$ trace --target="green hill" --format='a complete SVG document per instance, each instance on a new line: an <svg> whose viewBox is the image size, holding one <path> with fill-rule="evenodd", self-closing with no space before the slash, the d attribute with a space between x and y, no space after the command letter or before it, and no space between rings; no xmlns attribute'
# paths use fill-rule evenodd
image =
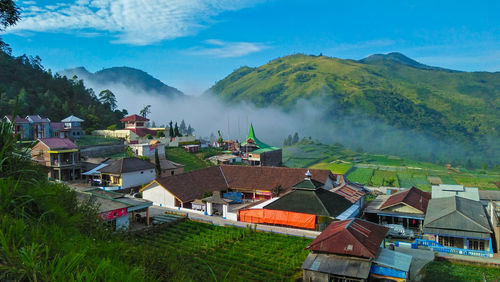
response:
<svg viewBox="0 0 500 282"><path fill-rule="evenodd" d="M85 120L84 125L85 129L101 129L113 124L121 124L119 121L127 111L113 110L100 103L94 92L85 88L81 80L72 80L51 73L43 68L40 57L29 57L25 55L18 57L14 57L5 52L0 50L0 116L11 114L18 98L17 108L19 116L25 116L29 114L38 114L57 122L70 115L75 115Z"/></svg>
<svg viewBox="0 0 500 282"><path fill-rule="evenodd" d="M293 55L276 59L257 68L241 67L213 86L210 92L228 102L250 101L257 106L278 106L291 111L298 100L305 99L316 105L326 106L325 120L332 119L342 120L346 116L357 119L361 117L381 122L397 129L410 130L437 140L449 140L467 145L469 150L468 157L479 152L486 159L493 155L498 159L500 149L497 141L500 129L500 72L460 72L423 65L398 53L392 53L385 55L374 55L359 61L338 59L324 56Z"/></svg>

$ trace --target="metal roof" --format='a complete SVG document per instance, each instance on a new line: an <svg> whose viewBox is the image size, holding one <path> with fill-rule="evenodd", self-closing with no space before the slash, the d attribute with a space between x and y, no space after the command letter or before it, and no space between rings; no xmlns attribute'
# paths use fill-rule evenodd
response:
<svg viewBox="0 0 500 282"><path fill-rule="evenodd" d="M457 196L477 201L479 201L479 197L478 188L472 187L465 187L462 185L439 184L441 185L432 185L432 198L440 198L453 196Z"/></svg>
<svg viewBox="0 0 500 282"><path fill-rule="evenodd" d="M430 199L423 227L424 233L449 235L453 236L487 238L492 232L486 215L483 207L480 202L456 196L442 198Z"/></svg>
<svg viewBox="0 0 500 282"><path fill-rule="evenodd" d="M311 214L330 217L336 217L341 214L350 207L351 207L352 203L343 197L333 192L328 191L324 189L308 190L300 189L296 189L282 196L277 200L264 207L266 209L280 210Z"/></svg>
<svg viewBox="0 0 500 282"><path fill-rule="evenodd" d="M124 158L110 162L108 166L101 168L100 173L114 173L118 174L146 170L155 168L155 165L145 160L133 157Z"/></svg>
<svg viewBox="0 0 500 282"><path fill-rule="evenodd" d="M372 263L368 260L333 255L323 254L310 253L304 262L302 266L303 269L313 271L332 274L334 275L350 277L360 279L367 279L370 272L370 268Z"/></svg>
<svg viewBox="0 0 500 282"><path fill-rule="evenodd" d="M86 172L82 173L82 175L92 175L96 174L97 175L101 173L98 171L102 168L103 168L109 165L108 163L103 163L101 164L100 164L94 168Z"/></svg>
<svg viewBox="0 0 500 282"><path fill-rule="evenodd" d="M329 225L306 249L318 252L369 258L375 258L382 242L389 229L389 228L380 225L356 218L357 219L352 219L334 222Z"/></svg>
<svg viewBox="0 0 500 282"><path fill-rule="evenodd" d="M70 115L70 116L62 120L61 122L82 122L85 121L73 115Z"/></svg>
<svg viewBox="0 0 500 282"><path fill-rule="evenodd" d="M374 263L382 266L391 268L402 271L407 272L409 271L412 260L412 256L399 252L383 248L380 248L376 258L374 259Z"/></svg>

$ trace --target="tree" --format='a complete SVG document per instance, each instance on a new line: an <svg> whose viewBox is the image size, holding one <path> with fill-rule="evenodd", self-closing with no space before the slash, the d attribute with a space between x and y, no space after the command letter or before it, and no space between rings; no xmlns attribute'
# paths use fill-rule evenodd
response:
<svg viewBox="0 0 500 282"><path fill-rule="evenodd" d="M193 135L193 134L195 130L190 126L192 125L188 125L187 131L187 135L191 135L189 136Z"/></svg>
<svg viewBox="0 0 500 282"><path fill-rule="evenodd" d="M140 111L139 115L145 118L151 113L150 107L151 109L151 105L147 105Z"/></svg>
<svg viewBox="0 0 500 282"><path fill-rule="evenodd" d="M175 137L179 137L182 136L179 131L179 129L176 121L174 128L174 135Z"/></svg>
<svg viewBox="0 0 500 282"><path fill-rule="evenodd" d="M284 142L284 146L288 146L292 145L292 136L290 135L289 134L287 138L285 138Z"/></svg>
<svg viewBox="0 0 500 282"><path fill-rule="evenodd" d="M155 121L152 121L151 127L156 128L156 124Z"/></svg>
<svg viewBox="0 0 500 282"><path fill-rule="evenodd" d="M158 131L156 133L156 138L166 137L165 136L165 132L162 130Z"/></svg>
<svg viewBox="0 0 500 282"><path fill-rule="evenodd" d="M19 19L19 8L18 8L13 0L0 0L0 32L5 30L8 26L11 26L15 24ZM3 50L8 49L8 45L7 45L0 39L0 50Z"/></svg>
<svg viewBox="0 0 500 282"><path fill-rule="evenodd" d="M223 141L223 138L220 130L218 130L218 136L219 136L217 140L217 143L219 143L219 145L222 145Z"/></svg>
<svg viewBox="0 0 500 282"><path fill-rule="evenodd" d="M174 133L173 124L171 120L169 123L169 134L170 138L171 138L175 137Z"/></svg>
<svg viewBox="0 0 500 282"><path fill-rule="evenodd" d="M297 132L295 132L293 136L292 142L292 146L294 144L297 144L299 141L299 136Z"/></svg>
<svg viewBox="0 0 500 282"><path fill-rule="evenodd" d="M179 127L179 132L183 135L187 134L187 130L186 125L184 120L182 120Z"/></svg>
<svg viewBox="0 0 500 282"><path fill-rule="evenodd" d="M161 166L158 153L158 148L155 148L155 166L156 178L160 178L161 176Z"/></svg>
<svg viewBox="0 0 500 282"><path fill-rule="evenodd" d="M115 96L114 93L107 89L102 91L99 94L99 103L100 101L103 105L112 110L116 109L117 105L117 101Z"/></svg>

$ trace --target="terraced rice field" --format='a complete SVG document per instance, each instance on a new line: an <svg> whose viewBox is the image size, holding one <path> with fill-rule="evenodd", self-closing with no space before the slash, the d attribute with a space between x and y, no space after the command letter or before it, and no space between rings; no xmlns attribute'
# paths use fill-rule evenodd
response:
<svg viewBox="0 0 500 282"><path fill-rule="evenodd" d="M183 261L175 263L183 268L182 280L201 281L213 280L218 281L292 281L301 276L301 265L309 252L303 249L313 240L310 239L269 233L257 232L250 229L244 229L232 227L222 227L191 221L184 221L155 232L138 234L136 239L141 243L150 246L152 252L162 252L168 254L168 258L175 258Z"/></svg>

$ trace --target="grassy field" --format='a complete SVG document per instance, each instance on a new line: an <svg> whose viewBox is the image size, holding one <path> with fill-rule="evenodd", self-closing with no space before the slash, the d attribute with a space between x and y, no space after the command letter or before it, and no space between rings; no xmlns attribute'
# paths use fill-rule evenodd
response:
<svg viewBox="0 0 500 282"><path fill-rule="evenodd" d="M500 268L494 268L471 265L437 261L433 261L424 268L424 276L423 281L427 281L431 282L438 281L443 282L448 281L452 281L456 282L461 281L499 281L500 277Z"/></svg>
<svg viewBox="0 0 500 282"><path fill-rule="evenodd" d="M81 147L82 146L87 146L104 145L115 144L119 144L123 143L123 141L119 139L110 137L99 136L89 135L82 135L80 139L76 140L75 144Z"/></svg>
<svg viewBox="0 0 500 282"><path fill-rule="evenodd" d="M334 162L330 163L325 163L321 162L323 163L318 163L311 166L310 167L310 168L317 169L327 169L331 171L335 174L345 174L352 168L353 164L351 163Z"/></svg>
<svg viewBox="0 0 500 282"><path fill-rule="evenodd" d="M184 171L186 172L211 166L211 164L203 159L199 158L197 155L187 152L182 148L166 148L165 153L167 159L180 164L184 165Z"/></svg>
<svg viewBox="0 0 500 282"><path fill-rule="evenodd" d="M302 275L301 265L309 252L303 249L313 240L304 238L267 233L233 227L221 227L208 224L190 221L185 221L152 233L139 233L136 238L139 244L148 246L148 252L165 254L164 258L160 261L150 263L159 263L158 267L164 267L166 273L174 273L175 280L190 281L239 281L243 280L258 281L292 281Z"/></svg>

